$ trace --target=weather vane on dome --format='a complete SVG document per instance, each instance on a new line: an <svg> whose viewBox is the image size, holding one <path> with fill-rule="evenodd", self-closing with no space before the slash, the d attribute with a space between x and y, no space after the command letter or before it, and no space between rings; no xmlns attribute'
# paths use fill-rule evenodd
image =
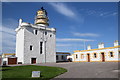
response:
<svg viewBox="0 0 120 80"><path fill-rule="evenodd" d="M41 8L42 10L46 10L42 7Z"/></svg>

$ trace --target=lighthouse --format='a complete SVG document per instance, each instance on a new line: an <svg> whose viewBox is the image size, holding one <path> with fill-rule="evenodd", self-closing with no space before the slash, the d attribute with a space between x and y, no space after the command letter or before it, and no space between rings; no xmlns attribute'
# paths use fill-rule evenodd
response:
<svg viewBox="0 0 120 80"><path fill-rule="evenodd" d="M45 27L48 27L49 25L48 21L49 21L47 14L47 12L42 6L41 9L37 11L35 19L35 24Z"/></svg>
<svg viewBox="0 0 120 80"><path fill-rule="evenodd" d="M19 20L19 25L16 29L15 32L16 30L16 56L18 59L18 64L30 64L43 63L56 62L56 50L55 52L56 48L56 29L51 27L47 27L49 26L48 20L49 21L47 12L42 6L41 9L38 10L35 15L35 19L34 24L29 23L25 22L24 23L22 19Z"/></svg>

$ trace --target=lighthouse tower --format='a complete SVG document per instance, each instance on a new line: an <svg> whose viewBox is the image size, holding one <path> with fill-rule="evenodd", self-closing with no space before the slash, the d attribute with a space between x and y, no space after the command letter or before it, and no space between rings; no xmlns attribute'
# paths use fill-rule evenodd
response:
<svg viewBox="0 0 120 80"><path fill-rule="evenodd" d="M37 14L35 18L35 24L45 27L49 26L48 20L49 22L48 18L47 13L45 9L43 9L43 7L39 10L38 10L36 14Z"/></svg>
<svg viewBox="0 0 120 80"><path fill-rule="evenodd" d="M49 26L47 12L43 7L39 10L38 9L35 19L34 24L32 24L24 22L23 21L21 18L19 21L19 25L17 29L16 27L16 53L16 57L18 57L18 63L25 64L30 64L41 63L56 62L56 50L55 52L56 48L56 30L55 28L51 28L47 27Z"/></svg>

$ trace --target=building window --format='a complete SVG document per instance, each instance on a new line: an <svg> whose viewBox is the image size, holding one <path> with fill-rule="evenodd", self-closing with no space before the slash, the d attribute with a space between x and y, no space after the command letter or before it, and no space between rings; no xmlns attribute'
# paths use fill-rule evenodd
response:
<svg viewBox="0 0 120 80"><path fill-rule="evenodd" d="M49 36L52 37L52 35Z"/></svg>
<svg viewBox="0 0 120 80"><path fill-rule="evenodd" d="M62 54L62 59L63 61L64 57Z"/></svg>
<svg viewBox="0 0 120 80"><path fill-rule="evenodd" d="M84 57L84 54L81 54L81 59L85 58Z"/></svg>
<svg viewBox="0 0 120 80"><path fill-rule="evenodd" d="M42 50L43 42L40 42L40 53L41 55L43 51Z"/></svg>
<svg viewBox="0 0 120 80"><path fill-rule="evenodd" d="M78 58L78 55L76 53L76 58Z"/></svg>
<svg viewBox="0 0 120 80"><path fill-rule="evenodd" d="M56 60L58 60L58 55L56 55Z"/></svg>
<svg viewBox="0 0 120 80"><path fill-rule="evenodd" d="M36 34L37 36L38 30L35 30L34 34Z"/></svg>
<svg viewBox="0 0 120 80"><path fill-rule="evenodd" d="M33 46L31 44L30 46L30 50L33 50Z"/></svg>
<svg viewBox="0 0 120 80"><path fill-rule="evenodd" d="M45 32L45 35L47 35L47 32Z"/></svg>
<svg viewBox="0 0 120 80"><path fill-rule="evenodd" d="M113 52L110 52L110 57L113 57Z"/></svg>
<svg viewBox="0 0 120 80"><path fill-rule="evenodd" d="M118 55L119 57L120 59L120 50Z"/></svg>
<svg viewBox="0 0 120 80"><path fill-rule="evenodd" d="M94 54L94 58L97 58L97 54L95 52Z"/></svg>

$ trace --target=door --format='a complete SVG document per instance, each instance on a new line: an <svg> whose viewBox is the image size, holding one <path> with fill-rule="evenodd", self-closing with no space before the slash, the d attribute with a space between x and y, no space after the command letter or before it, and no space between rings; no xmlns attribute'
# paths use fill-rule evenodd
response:
<svg viewBox="0 0 120 80"><path fill-rule="evenodd" d="M17 64L17 58L8 58L8 65Z"/></svg>
<svg viewBox="0 0 120 80"><path fill-rule="evenodd" d="M104 53L101 53L102 62L105 62L105 57Z"/></svg>
<svg viewBox="0 0 120 80"><path fill-rule="evenodd" d="M36 62L36 58L31 58L31 64L35 64Z"/></svg>
<svg viewBox="0 0 120 80"><path fill-rule="evenodd" d="M89 63L90 61L90 54L87 54L87 59Z"/></svg>

